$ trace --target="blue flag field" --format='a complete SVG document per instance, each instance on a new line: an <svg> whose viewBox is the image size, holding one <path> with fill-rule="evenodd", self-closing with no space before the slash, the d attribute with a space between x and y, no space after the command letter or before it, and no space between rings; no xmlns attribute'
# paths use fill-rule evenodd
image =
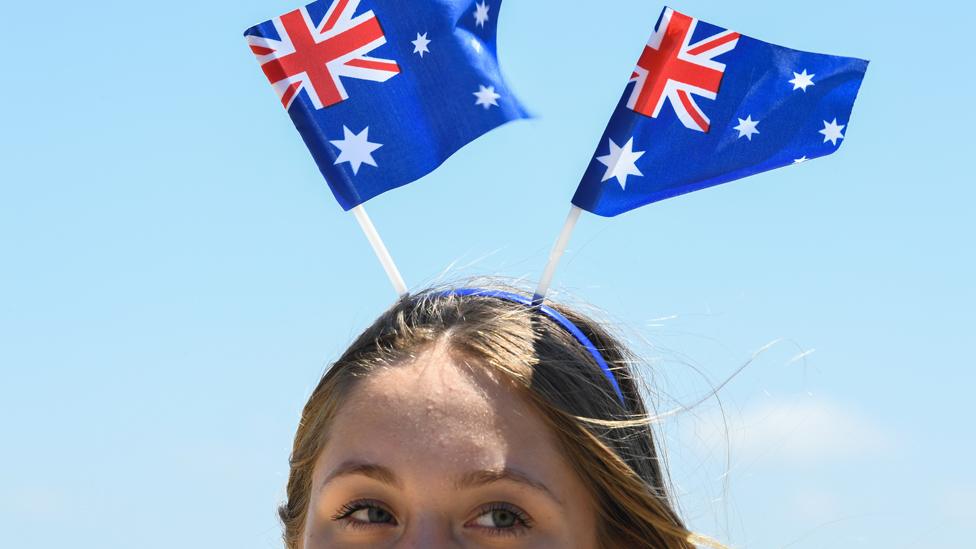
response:
<svg viewBox="0 0 976 549"><path fill-rule="evenodd" d="M776 168L797 164L835 152L844 140L854 102L868 64L865 60L797 51L757 40L665 8L599 143L572 201L575 206L602 216L614 216L640 206Z"/></svg>
<svg viewBox="0 0 976 549"><path fill-rule="evenodd" d="M262 70L293 121L340 205L347 211L384 192L409 183L431 172L460 148L493 128L528 115L502 79L496 56L496 26L501 0L441 0L406 2L402 0L320 0L245 30L245 37Z"/></svg>

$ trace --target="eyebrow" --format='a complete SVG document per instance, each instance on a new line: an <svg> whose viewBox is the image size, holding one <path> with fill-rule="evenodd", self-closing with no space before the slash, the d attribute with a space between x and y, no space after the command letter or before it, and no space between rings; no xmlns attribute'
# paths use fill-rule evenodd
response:
<svg viewBox="0 0 976 549"><path fill-rule="evenodd" d="M516 469L510 468L495 470L480 470L466 473L455 480L455 487L460 490L479 487L502 481L506 481L516 483L542 493L560 505L564 504L544 483Z"/></svg>
<svg viewBox="0 0 976 549"><path fill-rule="evenodd" d="M542 482L533 478L529 475L513 468L471 471L456 478L454 484L456 489L463 490L476 488L503 481L515 483L541 493L561 506L563 502ZM402 488L402 483L393 471L388 468L378 464L354 460L349 460L341 464L326 477L321 484L320 489L336 479L349 476L363 476L397 488Z"/></svg>
<svg viewBox="0 0 976 549"><path fill-rule="evenodd" d="M389 469L383 466L371 463L353 460L349 460L342 463L327 476L322 482L321 488L338 478L349 476L363 476L394 487L402 488L402 485L396 475Z"/></svg>

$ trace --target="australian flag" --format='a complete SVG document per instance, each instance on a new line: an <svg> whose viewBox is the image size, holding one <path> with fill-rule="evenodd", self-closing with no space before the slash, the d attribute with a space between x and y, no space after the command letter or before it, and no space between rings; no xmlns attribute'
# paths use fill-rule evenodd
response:
<svg viewBox="0 0 976 549"><path fill-rule="evenodd" d="M496 55L496 26L502 0L320 0L245 30L245 37L269 82L292 119L340 205L348 210L386 191L414 181L432 171L461 147L488 131L511 120L528 116L501 76Z"/></svg>
<svg viewBox="0 0 976 549"><path fill-rule="evenodd" d="M614 216L640 206L765 171L802 162L835 152L844 139L854 102L868 64L864 60L798 51L770 44L707 23L666 8L645 48L573 199L576 206L602 216Z"/></svg>

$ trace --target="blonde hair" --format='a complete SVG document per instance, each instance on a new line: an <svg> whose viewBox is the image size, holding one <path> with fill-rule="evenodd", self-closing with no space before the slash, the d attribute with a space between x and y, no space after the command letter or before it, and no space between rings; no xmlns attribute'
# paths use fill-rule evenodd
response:
<svg viewBox="0 0 976 549"><path fill-rule="evenodd" d="M598 537L602 547L689 549L700 543L721 546L688 531L672 506L664 470L655 446L650 419L630 366L632 359L625 347L594 321L566 307L554 306L593 342L613 370L624 399L623 404L591 355L561 325L523 305L487 296L460 296L441 289L432 289L402 298L365 330L325 374L307 402L294 441L286 501L279 509L286 549L299 549L309 504L314 463L328 440L330 423L355 382L380 367L393 366L435 344L445 344L450 351L512 383L555 434L563 454L591 494L598 513Z"/></svg>

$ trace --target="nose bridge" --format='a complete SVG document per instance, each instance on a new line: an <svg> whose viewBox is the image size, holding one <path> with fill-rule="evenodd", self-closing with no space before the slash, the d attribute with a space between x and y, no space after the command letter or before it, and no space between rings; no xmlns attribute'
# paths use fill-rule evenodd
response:
<svg viewBox="0 0 976 549"><path fill-rule="evenodd" d="M425 513L421 515L415 515L405 530L404 534L396 545L396 549L462 549L463 545L456 535L454 528L449 518L436 513Z"/></svg>

